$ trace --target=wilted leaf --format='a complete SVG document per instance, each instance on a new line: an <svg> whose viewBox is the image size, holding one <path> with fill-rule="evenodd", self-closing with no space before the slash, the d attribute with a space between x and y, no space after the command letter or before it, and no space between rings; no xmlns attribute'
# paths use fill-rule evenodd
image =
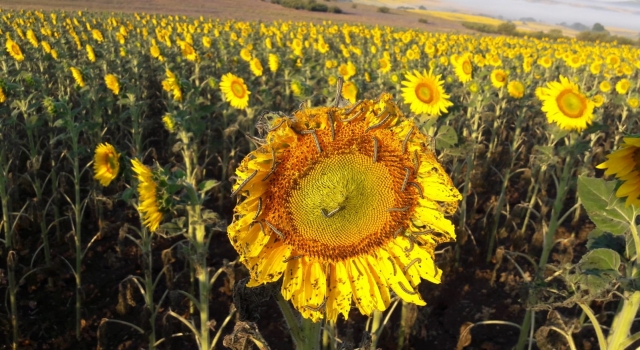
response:
<svg viewBox="0 0 640 350"><path fill-rule="evenodd" d="M621 255L625 253L625 238L621 235L614 235L608 232L606 232L598 228L594 228L588 235L587 248L590 250L594 250L600 248L606 248L611 249L617 252Z"/></svg>
<svg viewBox="0 0 640 350"><path fill-rule="evenodd" d="M604 248L594 249L583 256L579 263L581 270L612 270L617 271L621 263L620 255L615 251L611 249Z"/></svg>

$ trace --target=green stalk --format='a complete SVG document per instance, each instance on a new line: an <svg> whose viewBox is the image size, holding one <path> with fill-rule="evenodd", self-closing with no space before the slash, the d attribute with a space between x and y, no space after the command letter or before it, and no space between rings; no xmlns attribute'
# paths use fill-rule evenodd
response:
<svg viewBox="0 0 640 350"><path fill-rule="evenodd" d="M297 350L320 350L320 338L322 326L322 321L314 322L312 320L302 317L302 332L304 344L303 347Z"/></svg>
<svg viewBox="0 0 640 350"><path fill-rule="evenodd" d="M304 344L302 331L300 323L293 310L289 303L283 297L281 293L276 293L276 300L284 317L295 345L295 348L299 350L304 350Z"/></svg>
<svg viewBox="0 0 640 350"><path fill-rule="evenodd" d="M377 345L379 338L380 331L379 333L378 331L381 326L383 315L382 311L374 310L372 316L372 322L370 332L371 336L372 334L371 345L371 350L373 350L377 349Z"/></svg>
<svg viewBox="0 0 640 350"><path fill-rule="evenodd" d="M74 154L73 159L74 186L75 192L75 203L74 207L75 215L75 252L76 256L75 267L76 289L76 302L75 306L76 310L76 336L79 340L81 336L81 271L82 252L81 239L82 209L82 202L80 196L80 175L78 149L78 131L73 129L71 133L72 139L72 145Z"/></svg>
<svg viewBox="0 0 640 350"><path fill-rule="evenodd" d="M567 156L564 166L553 207L548 229L544 236L543 249L539 263L539 271L543 273L551 251L554 245L553 239L556 231L559 225L558 219L563 206L563 202L567 191L567 186L570 178L573 159L572 155L570 152ZM531 314L531 310L527 310L525 316L521 329L517 345L515 350L520 350L524 349L525 343L528 337Z"/></svg>
<svg viewBox="0 0 640 350"><path fill-rule="evenodd" d="M155 349L156 338L155 327L155 317L153 316L155 312L155 307L153 299L154 291L154 282L152 274L152 266L153 262L152 249L152 238L144 225L143 224L142 229L143 238L142 241L142 252L145 263L144 269L145 279L145 305L149 310L151 331L148 337L149 345L149 350Z"/></svg>
<svg viewBox="0 0 640 350"><path fill-rule="evenodd" d="M7 263L8 271L9 289L9 293L11 314L10 319L11 317L12 336L11 349L16 350L18 349L19 334L18 323L17 316L18 318L17 305L16 294L18 286L16 282L15 272L15 268L17 264L17 256L16 251L12 250L8 252Z"/></svg>
<svg viewBox="0 0 640 350"><path fill-rule="evenodd" d="M406 301L402 301L401 314L401 320L399 332L398 337L398 345L397 349L401 350L402 349L404 348L406 340L408 333L406 321L409 310L409 305Z"/></svg>
<svg viewBox="0 0 640 350"><path fill-rule="evenodd" d="M520 143L521 124L522 116L518 114L516 121L516 127L510 148L512 156L510 163L505 172L499 198L495 208L492 226L490 233L487 253L486 262L489 263L493 255L493 250L496 238L499 221L502 211L502 209L506 201L506 192L511 174L511 170L514 165L516 157L516 150Z"/></svg>
<svg viewBox="0 0 640 350"><path fill-rule="evenodd" d="M625 292L625 296L627 299L622 300L622 307L611 326L609 336L607 340L609 350L616 350L621 349L620 345L629 335L629 331L640 306L640 291L634 291L633 293L629 292Z"/></svg>

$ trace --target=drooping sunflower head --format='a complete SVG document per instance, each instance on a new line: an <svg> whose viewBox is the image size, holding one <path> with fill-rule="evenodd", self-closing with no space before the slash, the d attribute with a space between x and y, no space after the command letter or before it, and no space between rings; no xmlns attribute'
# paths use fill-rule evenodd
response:
<svg viewBox="0 0 640 350"><path fill-rule="evenodd" d="M238 77L231 73L226 73L221 79L220 88L223 93L226 100L235 108L244 109L248 106L248 102L250 93L242 78Z"/></svg>
<svg viewBox="0 0 640 350"><path fill-rule="evenodd" d="M291 117L283 117L272 120L262 146L248 155L236 170L237 180L232 194L240 197L227 235L251 273L250 287L283 279L281 292L306 318L335 320L341 312L346 319L353 300L363 314L385 309L390 304L390 288L405 301L425 305L416 288L423 278L438 284L442 273L434 264L434 249L437 244L455 239L453 224L444 216L454 213L461 196L427 144L428 138L421 133L413 120L405 118L388 93L375 100L364 100L347 108L320 107L300 110Z"/></svg>
<svg viewBox="0 0 640 350"><path fill-rule="evenodd" d="M494 69L491 74L490 78L493 86L498 89L501 88L506 85L507 81L507 72L501 69Z"/></svg>
<svg viewBox="0 0 640 350"><path fill-rule="evenodd" d="M640 207L640 137L624 137L622 145L620 149L608 155L606 161L596 166L599 169L606 169L605 175L614 175L622 183L616 192L616 196L620 198L626 198L626 205L634 205Z"/></svg>
<svg viewBox="0 0 640 350"><path fill-rule="evenodd" d="M435 116L439 116L443 113L447 113L447 108L453 105L449 100L449 95L445 93L443 86L443 82L440 75L434 75L432 70L428 73L425 71L421 72L417 71L405 75L406 80L401 83L406 87L402 87L404 103L409 104L412 112L416 114L427 114Z"/></svg>
<svg viewBox="0 0 640 350"><path fill-rule="evenodd" d="M541 96L539 96L543 104L542 109L546 114L548 121L557 123L563 129L581 131L591 124L593 117L593 110L594 106L593 102L582 93L580 91L577 85L563 76L560 76L560 82L548 82L546 88L542 88Z"/></svg>
<svg viewBox="0 0 640 350"><path fill-rule="evenodd" d="M161 205L158 195L158 185L155 179L153 170L136 159L131 160L133 171L138 182L137 190L139 198L138 211L139 211L144 225L152 232L158 229L163 217Z"/></svg>
<svg viewBox="0 0 640 350"><path fill-rule="evenodd" d="M119 158L120 156L112 145L108 143L101 143L96 147L94 157L94 178L99 181L102 186L107 186L118 176L120 169L120 165Z"/></svg>

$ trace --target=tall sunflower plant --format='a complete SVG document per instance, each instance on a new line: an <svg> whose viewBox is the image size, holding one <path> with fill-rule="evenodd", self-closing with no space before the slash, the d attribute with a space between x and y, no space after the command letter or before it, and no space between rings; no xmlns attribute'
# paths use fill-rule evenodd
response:
<svg viewBox="0 0 640 350"><path fill-rule="evenodd" d="M624 137L619 149L609 154L606 161L596 167L605 170L604 177L614 176L612 180L585 176L578 176L577 193L590 219L596 226L588 235L587 250L578 263L562 266L547 282L553 278L561 279L564 287L553 287L559 295L565 295L564 299L545 299L544 294L536 293L539 299L530 307L540 309L554 307L578 305L582 311L580 326L585 327L587 318L595 331L599 348L608 350L628 348L640 339L640 332L632 333L631 328L640 306L640 287L638 255L640 251L639 227L637 222L640 209L640 135L630 135ZM598 317L590 305L595 301L614 300L613 295L620 296L617 311L610 317L603 319ZM556 329L574 349L575 343L568 329Z"/></svg>

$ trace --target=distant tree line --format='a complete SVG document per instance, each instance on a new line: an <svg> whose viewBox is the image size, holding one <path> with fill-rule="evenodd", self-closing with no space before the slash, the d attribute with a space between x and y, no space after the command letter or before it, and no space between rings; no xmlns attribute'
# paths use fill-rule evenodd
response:
<svg viewBox="0 0 640 350"><path fill-rule="evenodd" d="M336 6L329 6L325 4L319 3L315 0L271 0L271 3L278 4L284 7L291 8L299 10L305 10L318 12L342 13L341 7Z"/></svg>
<svg viewBox="0 0 640 350"><path fill-rule="evenodd" d="M509 21L496 25L487 24L472 22L462 22L462 25L466 28L480 32L487 33L513 36L538 38L539 39L546 38L554 40L567 37L563 35L562 31L558 29L551 29L547 32L539 31L532 32L526 31L518 31L516 25ZM595 23L591 29L582 31L576 35L576 39L582 41L597 42L616 42L622 45L640 45L640 40L634 40L630 38L616 35L612 35L607 31L603 25L599 23Z"/></svg>

